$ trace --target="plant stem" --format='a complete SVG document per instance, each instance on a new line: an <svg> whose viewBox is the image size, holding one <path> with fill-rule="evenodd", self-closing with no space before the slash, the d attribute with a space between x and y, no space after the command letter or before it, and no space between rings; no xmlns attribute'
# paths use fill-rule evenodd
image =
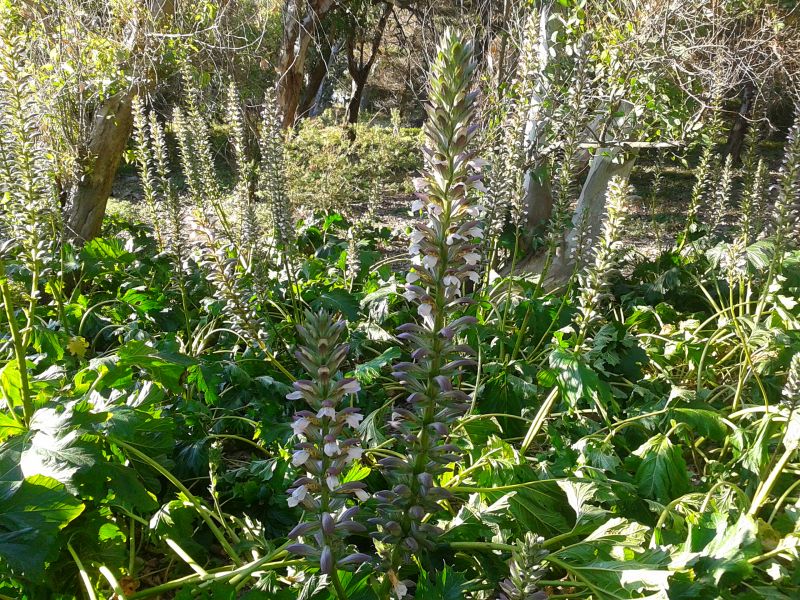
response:
<svg viewBox="0 0 800 600"><path fill-rule="evenodd" d="M33 414L33 407L30 395L27 366L25 352L25 347L15 317L12 304L10 290L8 286L7 280L4 276L4 265L0 260L0 292L5 308L5 312L8 322L20 378L20 385L22 397L23 411L25 425L29 425ZM16 418L12 401L8 398L8 402L11 414Z"/></svg>
<svg viewBox="0 0 800 600"><path fill-rule="evenodd" d="M97 600L94 588L88 575L78 555L72 546L70 542L67 543L67 548L75 563L78 568L79 574L88 596L89 600Z"/></svg>
<svg viewBox="0 0 800 600"><path fill-rule="evenodd" d="M511 552L515 550L515 546L507 544L490 542L449 542L449 547L454 550L462 549L495 550Z"/></svg>
<svg viewBox="0 0 800 600"><path fill-rule="evenodd" d="M166 478L187 497L228 555L237 565L241 565L241 559L220 530L207 514L211 511L203 510L202 502L195 496L170 472L154 459L130 445L120 440L115 438L112 442L131 453L144 462L155 469Z"/></svg>

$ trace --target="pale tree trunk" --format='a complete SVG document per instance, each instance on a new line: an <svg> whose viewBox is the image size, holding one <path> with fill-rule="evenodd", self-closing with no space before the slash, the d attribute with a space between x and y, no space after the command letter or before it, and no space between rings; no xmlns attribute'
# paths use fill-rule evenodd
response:
<svg viewBox="0 0 800 600"><path fill-rule="evenodd" d="M297 118L300 119L313 115L314 110L329 71L329 66L334 59L342 45L340 41L334 45L326 46L324 53L320 55L318 60L311 73L303 95L303 99L300 105Z"/></svg>
<svg viewBox="0 0 800 600"><path fill-rule="evenodd" d="M591 161L591 165L577 202L571 228L567 233L563 244L548 274L548 279L551 284L563 283L588 260L588 249L592 248L601 232L605 214L606 196L609 183L613 177L619 176L627 180L633 168L638 152L634 150L626 150L620 147L599 149Z"/></svg>
<svg viewBox="0 0 800 600"><path fill-rule="evenodd" d="M284 128L292 127L296 120L302 92L304 69L309 47L320 21L332 8L334 0L286 0L283 10L283 33L282 46L278 67L279 76L277 94L277 101L282 113L282 124ZM308 12L304 14L302 4L308 4Z"/></svg>
<svg viewBox="0 0 800 600"><path fill-rule="evenodd" d="M119 163L131 133L133 124L132 109L133 90L117 93L96 111L87 147L86 156L83 161L83 175L64 207L64 218L67 235L72 239L80 243L96 237L100 232L105 211Z"/></svg>
<svg viewBox="0 0 800 600"><path fill-rule="evenodd" d="M95 112L87 141L82 141L80 178L67 196L63 209L63 213L66 235L72 240L80 244L99 235L117 170L133 128L132 103L134 97L147 87L147 77L139 82L107 99ZM174 15L175 0L148 0L143 16L129 22L125 32L125 44L132 53L145 53L147 40L142 34L150 30L163 19Z"/></svg>
<svg viewBox="0 0 800 600"><path fill-rule="evenodd" d="M331 79L326 74L316 92L309 114L312 117L316 117L323 113L326 107L326 104L329 99L328 91L332 84ZM336 58L336 57L341 50L345 42L341 41L332 49L330 60L331 64Z"/></svg>

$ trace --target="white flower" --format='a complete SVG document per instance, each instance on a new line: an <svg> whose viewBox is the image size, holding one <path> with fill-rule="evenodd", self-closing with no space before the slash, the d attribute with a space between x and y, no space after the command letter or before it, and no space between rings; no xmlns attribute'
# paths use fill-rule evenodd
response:
<svg viewBox="0 0 800 600"><path fill-rule="evenodd" d="M295 451L293 455L292 463L295 467L300 466L304 464L308 461L310 457L310 453L304 449L300 449L302 450Z"/></svg>
<svg viewBox="0 0 800 600"><path fill-rule="evenodd" d="M476 283L480 283L480 278L479 274L475 271L468 271L464 273L469 279Z"/></svg>
<svg viewBox="0 0 800 600"><path fill-rule="evenodd" d="M358 413L349 413L346 417L345 421L347 425L354 429L357 428L364 417Z"/></svg>
<svg viewBox="0 0 800 600"><path fill-rule="evenodd" d="M361 489L356 489L354 493L355 493L355 495L358 499L359 500L363 502L368 500L370 496L369 495L365 490Z"/></svg>
<svg viewBox="0 0 800 600"><path fill-rule="evenodd" d="M425 237L425 232L419 229L415 229L409 236L410 240L413 244L419 244Z"/></svg>
<svg viewBox="0 0 800 600"><path fill-rule="evenodd" d="M459 278L453 275L448 275L443 278L443 282L445 286L459 286L460 282Z"/></svg>
<svg viewBox="0 0 800 600"><path fill-rule="evenodd" d="M299 435L305 432L309 425L310 425L310 421L305 417L301 417L292 423L291 427L295 435Z"/></svg>
<svg viewBox="0 0 800 600"><path fill-rule="evenodd" d="M415 199L412 203L411 208L411 213L415 213L423 209L425 205L423 201L419 199Z"/></svg>
<svg viewBox="0 0 800 600"><path fill-rule="evenodd" d="M472 266L477 264L481 257L479 253L471 252L464 255L463 257L466 264Z"/></svg>
<svg viewBox="0 0 800 600"><path fill-rule="evenodd" d="M436 265L438 261L438 257L434 255L426 255L422 260L422 264L429 269L433 269Z"/></svg>
<svg viewBox="0 0 800 600"><path fill-rule="evenodd" d="M324 406L317 412L317 418L321 418L326 416L330 418L334 419L336 414L334 408L329 406Z"/></svg>
<svg viewBox="0 0 800 600"><path fill-rule="evenodd" d="M410 302L416 300L418 297L416 293L412 290L406 290L403 294L404 297Z"/></svg>
<svg viewBox="0 0 800 600"><path fill-rule="evenodd" d="M363 457L363 449L358 446L352 446L348 448L347 457L347 461L359 460Z"/></svg>
<svg viewBox="0 0 800 600"><path fill-rule="evenodd" d="M466 240L467 238L457 233L451 233L453 234L449 234L446 240L447 245L451 245L453 244L455 240Z"/></svg>
<svg viewBox="0 0 800 600"><path fill-rule="evenodd" d="M409 247L409 254L413 256L415 256L419 254L421 249L419 245L415 243L416 244L411 244Z"/></svg>
<svg viewBox="0 0 800 600"><path fill-rule="evenodd" d="M483 239L484 235L482 228L475 226L477 227L472 227L469 231L468 229L467 235L472 237L475 238Z"/></svg>
<svg viewBox="0 0 800 600"><path fill-rule="evenodd" d="M339 486L338 476L331 474L326 477L326 483L329 489L332 491Z"/></svg>
<svg viewBox="0 0 800 600"><path fill-rule="evenodd" d="M425 303L421 303L418 308L418 314L424 318L429 317L432 313L432 309L433 309L432 305Z"/></svg>
<svg viewBox="0 0 800 600"><path fill-rule="evenodd" d="M289 498L287 502L289 507L295 507L306 497L307 493L307 489L305 485L301 485L294 490Z"/></svg>
<svg viewBox="0 0 800 600"><path fill-rule="evenodd" d="M473 183L473 188L482 193L486 193L488 191L487 190L483 183L479 180L474 182Z"/></svg>
<svg viewBox="0 0 800 600"><path fill-rule="evenodd" d="M417 191L421 191L425 189L426 187L426 180L422 177L415 177L412 181L414 186Z"/></svg>
<svg viewBox="0 0 800 600"><path fill-rule="evenodd" d="M403 582L398 580L393 584L393 588L396 595L399 600L402 600L408 593L408 588Z"/></svg>
<svg viewBox="0 0 800 600"><path fill-rule="evenodd" d="M420 279L419 274L415 272L412 271L407 274L406 279L406 283L410 284L414 283Z"/></svg>
<svg viewBox="0 0 800 600"><path fill-rule="evenodd" d="M471 216L476 218L480 216L484 209L485 208L481 205L473 205L469 207L468 206L467 211Z"/></svg>
<svg viewBox="0 0 800 600"><path fill-rule="evenodd" d="M302 392L298 390L290 393L286 395L286 399L291 400L297 400L302 398Z"/></svg>
<svg viewBox="0 0 800 600"><path fill-rule="evenodd" d="M479 158L474 158L468 162L468 165L477 171L482 171L483 167L489 164L485 159Z"/></svg>
<svg viewBox="0 0 800 600"><path fill-rule="evenodd" d="M341 387L345 394L355 394L361 390L360 383L356 380L352 380Z"/></svg>
<svg viewBox="0 0 800 600"><path fill-rule="evenodd" d="M335 440L330 442L325 443L324 447L324 451L327 456L332 457L338 454L340 449L338 444Z"/></svg>

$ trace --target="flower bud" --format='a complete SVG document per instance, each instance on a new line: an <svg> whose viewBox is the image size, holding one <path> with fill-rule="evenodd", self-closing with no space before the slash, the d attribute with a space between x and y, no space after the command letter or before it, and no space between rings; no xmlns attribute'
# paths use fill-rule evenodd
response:
<svg viewBox="0 0 800 600"><path fill-rule="evenodd" d="M332 552L329 546L325 545L322 550L320 558L320 571L324 574L330 575L332 573L334 566L334 562Z"/></svg>

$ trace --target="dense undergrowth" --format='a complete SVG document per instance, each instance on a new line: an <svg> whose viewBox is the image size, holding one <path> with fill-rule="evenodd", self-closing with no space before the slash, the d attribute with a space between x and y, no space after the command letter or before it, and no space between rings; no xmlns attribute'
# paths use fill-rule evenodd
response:
<svg viewBox="0 0 800 600"><path fill-rule="evenodd" d="M499 206L497 165L480 160L469 46L446 33L432 68L430 118L424 130L428 152L412 211L420 221L409 230L411 271L398 273L386 256L388 232L374 230L368 216L319 215L295 225L288 202L283 145L274 108L266 106L257 162L247 153L233 89L228 113L237 179L230 189L218 183L208 142L208 128L191 91L173 123L186 190L177 191L170 175L177 170L157 115L137 107L136 145L150 225L109 221L104 236L76 247L63 235L46 153L36 129L36 111L24 77L3 79L3 202L0 292L3 301L0 436L0 592L4 597L231 598L560 598L796 598L800 592L797 564L800 538L800 253L797 248L800 159L800 122L791 132L780 174L765 172L752 139L740 175L717 167L713 144L706 144L683 235L653 262L631 261L622 242L631 188L621 179L610 182L602 236L563 285L547 290L536 273L499 276L500 259L515 260L514 206ZM561 206L539 242L544 253L558 256L566 206ZM735 202L736 225L720 216ZM261 204L269 207L270 224L258 219Z"/></svg>

